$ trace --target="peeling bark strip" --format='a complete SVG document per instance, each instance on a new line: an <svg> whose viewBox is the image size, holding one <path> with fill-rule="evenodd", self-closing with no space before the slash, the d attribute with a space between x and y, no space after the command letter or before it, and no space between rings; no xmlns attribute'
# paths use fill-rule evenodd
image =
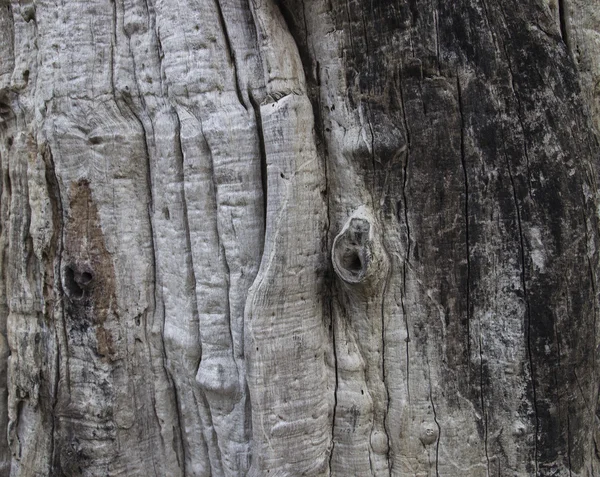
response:
<svg viewBox="0 0 600 477"><path fill-rule="evenodd" d="M0 0L0 430L0 477L79 476L231 477L248 476L592 476L600 474L599 288L598 147L600 96L597 91L600 0L458 0L454 2L310 0L92 0L63 2Z"/></svg>

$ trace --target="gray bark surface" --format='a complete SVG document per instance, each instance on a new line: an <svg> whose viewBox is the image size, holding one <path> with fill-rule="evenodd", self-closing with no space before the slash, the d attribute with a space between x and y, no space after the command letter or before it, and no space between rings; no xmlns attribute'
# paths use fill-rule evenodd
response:
<svg viewBox="0 0 600 477"><path fill-rule="evenodd" d="M343 0L81 0L64 2L0 0L0 476L262 477L267 476L600 476L598 275L599 265L600 2L593 0L456 0L451 2Z"/></svg>

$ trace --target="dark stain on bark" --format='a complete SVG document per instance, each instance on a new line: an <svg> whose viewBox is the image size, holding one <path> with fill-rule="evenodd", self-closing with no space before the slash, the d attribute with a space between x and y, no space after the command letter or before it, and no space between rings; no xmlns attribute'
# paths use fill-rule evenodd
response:
<svg viewBox="0 0 600 477"><path fill-rule="evenodd" d="M107 250L97 208L93 200L89 182L85 180L81 180L71 185L71 189L65 237L65 265L63 271L63 280L68 301L66 308L68 320L72 330L85 331L91 327L95 332L97 344L96 351L100 357L110 358L114 352L110 331L104 328L105 321L115 317L114 309L116 305L114 268L111 256Z"/></svg>
<svg viewBox="0 0 600 477"><path fill-rule="evenodd" d="M61 475L84 475L86 467L93 464L86 450L94 440L114 440L113 404L114 396L112 379L106 369L114 369L114 361L118 359L111 326L118 317L116 313L115 274L111 255L107 249L97 207L94 201L89 181L83 179L70 184L63 239L64 245L62 257L62 281L65 295L64 314L67 349L62 351L62 358L67 362L67 373L77 373L77 379L89 381L97 405L92 413L89 404L71 399L72 387L60 388L57 406L55 470ZM78 360L86 356L86 369L76 371L68 360Z"/></svg>

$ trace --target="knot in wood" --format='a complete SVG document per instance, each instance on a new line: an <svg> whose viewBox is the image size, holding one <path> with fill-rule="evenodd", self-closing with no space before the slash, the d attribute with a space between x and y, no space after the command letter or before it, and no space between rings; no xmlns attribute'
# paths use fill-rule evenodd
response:
<svg viewBox="0 0 600 477"><path fill-rule="evenodd" d="M332 248L332 261L335 272L344 283L354 286L369 287L377 283L385 277L385 254L379 239L376 234L375 220L371 214L367 212L365 208L361 207L353 213L334 240Z"/></svg>
<svg viewBox="0 0 600 477"><path fill-rule="evenodd" d="M336 238L333 245L332 257L334 268L339 277L345 282L350 283L360 283L365 279L372 259L372 252L369 237L371 226L367 220L362 218L351 218L348 224Z"/></svg>
<svg viewBox="0 0 600 477"><path fill-rule="evenodd" d="M439 429L435 423L427 422L422 425L420 437L421 442L426 446L432 444L436 442L439 436Z"/></svg>

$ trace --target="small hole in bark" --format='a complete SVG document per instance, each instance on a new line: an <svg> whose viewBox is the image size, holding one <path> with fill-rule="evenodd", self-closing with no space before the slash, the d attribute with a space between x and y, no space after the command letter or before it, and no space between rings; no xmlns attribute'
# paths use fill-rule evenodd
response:
<svg viewBox="0 0 600 477"><path fill-rule="evenodd" d="M7 140L7 144L8 148L12 147L13 143L13 138L11 137L10 136Z"/></svg>
<svg viewBox="0 0 600 477"><path fill-rule="evenodd" d="M92 281L93 277L93 276L91 273L87 272L83 272L81 275L81 282L83 285L87 285L88 284Z"/></svg>
<svg viewBox="0 0 600 477"><path fill-rule="evenodd" d="M22 76L25 82L28 82L29 80L30 71L27 69L23 71Z"/></svg>
<svg viewBox="0 0 600 477"><path fill-rule="evenodd" d="M102 138L98 136L94 136L89 138L89 142L94 145L100 144L102 142Z"/></svg>
<svg viewBox="0 0 600 477"><path fill-rule="evenodd" d="M83 289L80 287L75 278L75 271L68 265L65 270L65 285L67 293L69 297L78 299L83 297Z"/></svg>

